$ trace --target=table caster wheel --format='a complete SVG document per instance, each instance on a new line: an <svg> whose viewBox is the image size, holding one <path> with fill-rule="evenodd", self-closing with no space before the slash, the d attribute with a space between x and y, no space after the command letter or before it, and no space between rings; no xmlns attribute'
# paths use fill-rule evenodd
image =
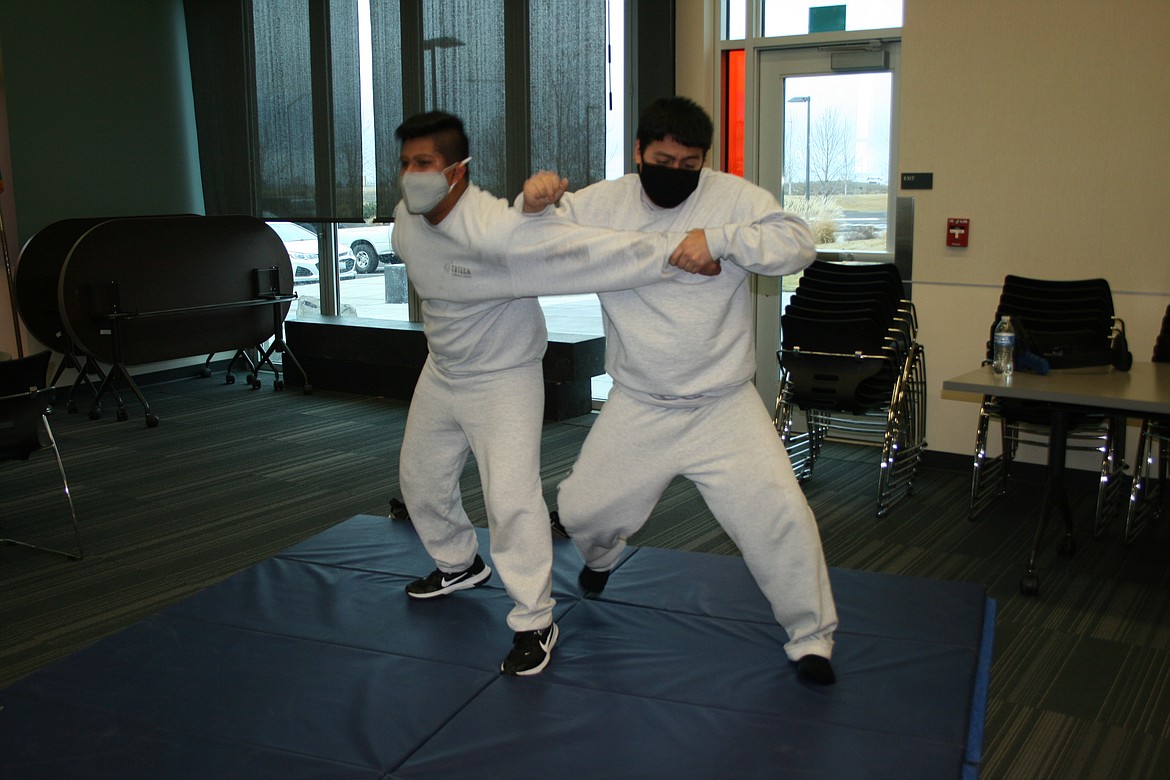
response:
<svg viewBox="0 0 1170 780"><path fill-rule="evenodd" d="M309 395L313 393L313 389L311 384L307 383L303 386L303 395Z"/></svg>
<svg viewBox="0 0 1170 780"><path fill-rule="evenodd" d="M128 420L128 412L123 408L119 408L116 413L116 417L119 422Z"/></svg>
<svg viewBox="0 0 1170 780"><path fill-rule="evenodd" d="M1027 595L1034 595L1038 594L1039 588L1039 580L1037 576L1033 574L1026 574L1021 579L1019 587L1022 594Z"/></svg>
<svg viewBox="0 0 1170 780"><path fill-rule="evenodd" d="M230 385L235 383L236 380L234 374L228 374L225 378L225 383Z"/></svg>
<svg viewBox="0 0 1170 780"><path fill-rule="evenodd" d="M101 419L102 413L100 407L92 407L88 414L90 420L95 420Z"/></svg>
<svg viewBox="0 0 1170 780"><path fill-rule="evenodd" d="M275 380L274 385L274 390L279 391L283 390L284 386L284 380Z"/></svg>
<svg viewBox="0 0 1170 780"><path fill-rule="evenodd" d="M147 428L153 428L157 427L159 423L159 419L156 415L152 414L147 414L145 419Z"/></svg>
<svg viewBox="0 0 1170 780"><path fill-rule="evenodd" d="M211 370L205 367L200 369L199 375L204 378L209 378L211 375Z"/></svg>

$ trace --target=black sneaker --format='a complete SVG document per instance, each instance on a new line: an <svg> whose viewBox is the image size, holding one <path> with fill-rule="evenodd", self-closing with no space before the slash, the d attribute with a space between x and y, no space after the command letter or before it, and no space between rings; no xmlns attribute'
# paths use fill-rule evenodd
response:
<svg viewBox="0 0 1170 780"><path fill-rule="evenodd" d="M501 664L500 669L501 674L515 676L526 676L538 674L546 667L551 657L551 652L556 643L559 634L557 626L554 622L548 628L540 630L515 632L513 648Z"/></svg>
<svg viewBox="0 0 1170 780"><path fill-rule="evenodd" d="M600 571L584 566L581 571L578 578L578 583L583 596L586 598L594 598L602 593L608 581L611 571Z"/></svg>
<svg viewBox="0 0 1170 780"><path fill-rule="evenodd" d="M829 659L813 654L802 656L796 663L798 672L802 677L823 685L835 684L836 678Z"/></svg>
<svg viewBox="0 0 1170 780"><path fill-rule="evenodd" d="M390 497L390 507L389 518L397 520L410 520L409 512L404 502L396 497Z"/></svg>
<svg viewBox="0 0 1170 780"><path fill-rule="evenodd" d="M405 589L408 595L414 598L423 599L441 596L458 591L478 587L487 582L492 572L477 554L472 565L462 572L446 573L437 569L429 575L409 583Z"/></svg>
<svg viewBox="0 0 1170 780"><path fill-rule="evenodd" d="M567 531L564 527L559 518L559 513L553 510L550 514L550 522L553 533L557 536L567 539L570 537Z"/></svg>

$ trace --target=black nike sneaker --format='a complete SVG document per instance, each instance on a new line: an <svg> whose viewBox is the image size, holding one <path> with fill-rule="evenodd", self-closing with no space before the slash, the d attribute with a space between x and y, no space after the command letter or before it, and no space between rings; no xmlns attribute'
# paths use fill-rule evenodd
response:
<svg viewBox="0 0 1170 780"><path fill-rule="evenodd" d="M596 598L603 592L612 571L600 571L584 566L579 574L578 581L579 586L582 596L586 598Z"/></svg>
<svg viewBox="0 0 1170 780"><path fill-rule="evenodd" d="M471 566L460 572L448 573L437 569L425 577L416 580L408 584L405 589L408 595L414 598L423 599L438 597L458 591L478 587L489 581L492 571L477 554Z"/></svg>
<svg viewBox="0 0 1170 780"><path fill-rule="evenodd" d="M559 634L557 626L553 623L545 629L529 631L515 632L513 648L501 664L500 669L501 674L513 676L526 676L538 674L547 666Z"/></svg>

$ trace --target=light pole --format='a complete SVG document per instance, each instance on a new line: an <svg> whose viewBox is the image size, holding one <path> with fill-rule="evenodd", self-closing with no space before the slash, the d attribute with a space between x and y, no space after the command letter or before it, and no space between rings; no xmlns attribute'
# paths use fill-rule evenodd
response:
<svg viewBox="0 0 1170 780"><path fill-rule="evenodd" d="M806 152L805 156L806 166L805 209L809 209L810 199L810 140L811 118L811 96L801 96L788 99L787 103L802 103L806 104Z"/></svg>
<svg viewBox="0 0 1170 780"><path fill-rule="evenodd" d="M435 111L438 107L437 60L437 49L443 49L454 48L467 45L459 39L449 36L443 36L435 38L422 40L422 51L430 53L431 75L431 88L432 100L431 109Z"/></svg>

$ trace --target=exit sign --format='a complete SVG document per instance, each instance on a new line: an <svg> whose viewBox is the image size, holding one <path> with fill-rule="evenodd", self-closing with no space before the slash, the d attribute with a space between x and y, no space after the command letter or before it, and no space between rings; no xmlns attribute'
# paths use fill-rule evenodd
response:
<svg viewBox="0 0 1170 780"><path fill-rule="evenodd" d="M905 190L929 190L933 188L933 173L901 173L901 188Z"/></svg>

